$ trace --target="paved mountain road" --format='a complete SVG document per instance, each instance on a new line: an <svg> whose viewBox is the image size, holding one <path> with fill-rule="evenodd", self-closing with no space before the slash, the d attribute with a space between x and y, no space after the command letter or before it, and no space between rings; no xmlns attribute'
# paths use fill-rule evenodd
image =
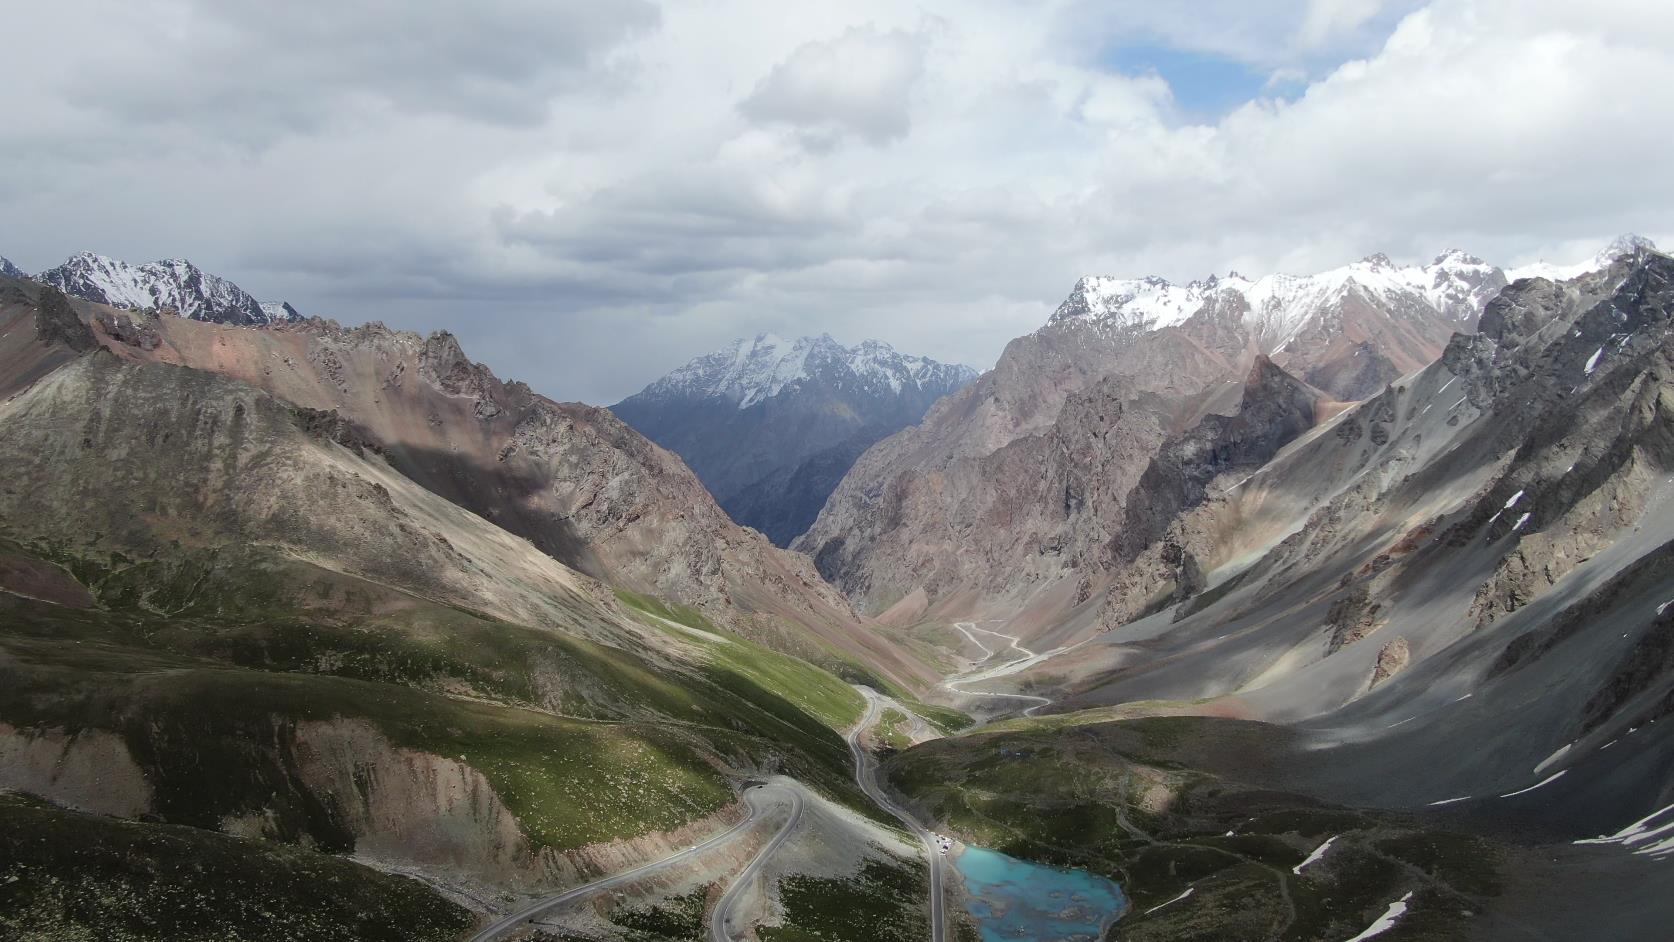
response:
<svg viewBox="0 0 1674 942"><path fill-rule="evenodd" d="M880 710L878 695L871 688L857 687L867 700L866 713L846 737L855 762L855 780L862 791L878 805L900 820L921 842L928 856L930 870L931 942L945 942L944 881L944 858L932 834L910 814L895 803L878 785L875 759L859 744L859 736L877 721Z"/></svg>
<svg viewBox="0 0 1674 942"><path fill-rule="evenodd" d="M788 838L800 822L803 811L803 798L798 788L784 787L792 802L792 813L786 822L769 842L752 859L728 888L712 912L709 925L711 942L732 942L733 938L727 925L733 908L742 894L755 880L765 864Z"/></svg>
<svg viewBox="0 0 1674 942"><path fill-rule="evenodd" d="M746 819L726 831L688 849L623 872L548 897L498 920L469 937L468 942L497 942L533 920L580 899L634 881L664 868L690 860L707 851L736 839L762 819L769 804L764 799L775 793L783 793L790 798L793 808L791 823L778 834L769 847L776 847L800 816L802 799L799 792L782 784L771 783L752 787L744 793L751 812ZM757 866L762 858L759 854L751 866Z"/></svg>
<svg viewBox="0 0 1674 942"><path fill-rule="evenodd" d="M962 677L945 681L943 687L961 695L1030 701L1034 705L1022 710L1023 716L1033 716L1036 711L1054 702L1051 698L1015 693L1001 693L961 689L961 685L982 682L1016 673L1070 649L1062 648L1038 654L1022 646L1017 637L978 627L972 622L956 623L954 627L985 652L990 659L996 653L975 639L971 632L979 632L1006 640L1009 647L1020 653L1020 657L995 667L975 672Z"/></svg>

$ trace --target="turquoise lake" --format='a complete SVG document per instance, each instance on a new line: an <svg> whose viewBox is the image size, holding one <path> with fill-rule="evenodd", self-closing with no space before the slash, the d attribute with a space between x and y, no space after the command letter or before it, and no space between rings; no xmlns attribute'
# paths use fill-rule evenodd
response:
<svg viewBox="0 0 1674 942"><path fill-rule="evenodd" d="M983 942L1096 942L1102 930L1125 909L1128 902L1117 883L1085 871L1056 868L1035 864L982 848L965 847L953 862L963 879L967 895L967 911L977 920Z"/></svg>

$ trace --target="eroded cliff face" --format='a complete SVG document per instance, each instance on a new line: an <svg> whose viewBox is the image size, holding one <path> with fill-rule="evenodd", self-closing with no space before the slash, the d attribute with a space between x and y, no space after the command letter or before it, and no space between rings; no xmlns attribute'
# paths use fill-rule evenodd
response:
<svg viewBox="0 0 1674 942"><path fill-rule="evenodd" d="M0 788L53 797L54 802L77 810L122 817L135 817L152 809L151 787L121 738L104 730L88 729L71 732L60 728L27 729L0 722Z"/></svg>

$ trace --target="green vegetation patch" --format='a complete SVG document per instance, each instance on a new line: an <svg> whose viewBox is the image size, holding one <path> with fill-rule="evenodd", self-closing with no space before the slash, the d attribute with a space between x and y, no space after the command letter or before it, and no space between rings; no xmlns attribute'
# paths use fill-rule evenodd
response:
<svg viewBox="0 0 1674 942"><path fill-rule="evenodd" d="M820 878L797 874L780 881L779 894L785 908L783 926L759 928L757 935L764 942L920 942L928 933L928 913L926 909L927 868L921 863L899 863L868 859L858 875L848 878Z"/></svg>
<svg viewBox="0 0 1674 942"><path fill-rule="evenodd" d="M911 740L906 731L909 723L908 715L892 707L884 710L879 717L876 734L880 742L888 749L898 751L907 748L911 745Z"/></svg>
<svg viewBox="0 0 1674 942"><path fill-rule="evenodd" d="M707 900L710 888L706 885L686 894L662 900L658 905L620 909L610 914L610 920L623 929L626 942L692 942L705 938Z"/></svg>
<svg viewBox="0 0 1674 942"><path fill-rule="evenodd" d="M164 672L104 672L81 666L33 664L21 661L0 668L0 718L22 728L107 729L121 736L153 786L158 813L167 821L214 828L228 815L263 814L285 840L308 839L328 850L349 850L353 842L334 803L350 796L317 796L301 782L296 756L298 723L339 719L364 720L398 746L462 761L484 774L534 844L563 849L675 827L716 811L733 799L727 780L706 761L679 728L577 720L526 709L450 698L414 689L327 676L184 667Z"/></svg>
<svg viewBox="0 0 1674 942"><path fill-rule="evenodd" d="M474 924L471 914L415 881L388 875L331 856L294 847L237 839L191 828L118 821L59 809L20 796L0 794L0 937L19 942L123 942L290 942L298 939L391 942L455 939Z"/></svg>

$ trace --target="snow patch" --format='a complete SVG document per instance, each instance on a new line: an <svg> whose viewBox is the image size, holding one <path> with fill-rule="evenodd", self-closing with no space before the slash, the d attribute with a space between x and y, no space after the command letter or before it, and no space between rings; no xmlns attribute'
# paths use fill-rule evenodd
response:
<svg viewBox="0 0 1674 942"><path fill-rule="evenodd" d="M1532 786L1500 796L1502 799L1506 799L1523 795L1545 786L1564 776L1568 770L1566 769L1558 772L1544 780Z"/></svg>
<svg viewBox="0 0 1674 942"><path fill-rule="evenodd" d="M1536 766L1531 774L1538 775L1567 753L1576 744L1572 742L1561 747Z"/></svg>
<svg viewBox="0 0 1674 942"><path fill-rule="evenodd" d="M1335 835L1316 848L1299 864L1293 868L1293 874L1300 875L1305 868L1321 859L1326 853L1335 840L1342 835Z"/></svg>
<svg viewBox="0 0 1674 942"><path fill-rule="evenodd" d="M1149 915L1165 907L1188 898L1193 893L1194 887L1189 887L1178 896L1145 911L1144 915Z"/></svg>
<svg viewBox="0 0 1674 942"><path fill-rule="evenodd" d="M1346 942L1363 942L1381 934L1391 929L1406 911L1413 894L1409 892L1400 899L1390 904L1384 914L1368 928Z"/></svg>

